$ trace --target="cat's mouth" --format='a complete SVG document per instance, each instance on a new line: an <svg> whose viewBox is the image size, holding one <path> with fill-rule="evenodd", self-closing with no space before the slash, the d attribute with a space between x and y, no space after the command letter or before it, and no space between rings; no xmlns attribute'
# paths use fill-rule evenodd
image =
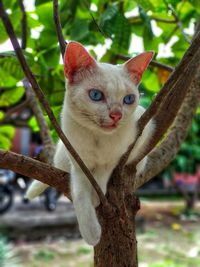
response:
<svg viewBox="0 0 200 267"><path fill-rule="evenodd" d="M111 130L115 129L119 126L118 125L117 123L111 123L109 124L102 124L100 125L102 129L110 131L108 130Z"/></svg>

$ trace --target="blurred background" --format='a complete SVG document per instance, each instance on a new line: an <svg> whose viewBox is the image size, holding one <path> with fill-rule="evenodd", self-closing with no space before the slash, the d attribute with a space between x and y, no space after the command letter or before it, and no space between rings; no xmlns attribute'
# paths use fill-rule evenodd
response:
<svg viewBox="0 0 200 267"><path fill-rule="evenodd" d="M123 63L126 59L146 50L155 50L155 60L168 66L164 68L159 66L151 65L145 73L140 87L141 105L147 107L170 75L171 69L176 66L189 46L199 20L200 10L200 4L198 0L156 0L136 1L124 0L120 1L88 0L61 0L60 5L60 17L65 40L75 40L85 45L92 55L98 60L115 64ZM141 200L141 209L137 217L139 256L140 267L200 267L200 205L198 201L200 178L200 106L194 118L190 131L177 156L166 169L137 192ZM43 267L48 266L87 267L92 266L92 248L88 246L81 240L73 208L70 202L58 192L53 189L47 190L42 196L30 201L24 200L24 192L32 180L11 171L0 169L0 266L19 267ZM65 90L64 83L63 66L54 25L53 16L52 1L44 0L3 0L27 60L58 120L62 105ZM24 76L3 26L0 20L0 148L43 160L43 146L37 121L27 99L22 81ZM52 138L56 144L58 138L46 115L46 120L50 128Z"/></svg>

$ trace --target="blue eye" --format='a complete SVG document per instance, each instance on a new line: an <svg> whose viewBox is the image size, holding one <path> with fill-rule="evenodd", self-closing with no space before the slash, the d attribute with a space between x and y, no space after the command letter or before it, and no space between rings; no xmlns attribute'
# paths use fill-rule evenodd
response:
<svg viewBox="0 0 200 267"><path fill-rule="evenodd" d="M128 105L130 105L134 103L135 99L135 95L133 94L128 94L130 95L126 95L123 100L124 103Z"/></svg>
<svg viewBox="0 0 200 267"><path fill-rule="evenodd" d="M104 95L100 90L96 89L93 89L89 90L89 96L91 100L96 101L100 101L104 99Z"/></svg>

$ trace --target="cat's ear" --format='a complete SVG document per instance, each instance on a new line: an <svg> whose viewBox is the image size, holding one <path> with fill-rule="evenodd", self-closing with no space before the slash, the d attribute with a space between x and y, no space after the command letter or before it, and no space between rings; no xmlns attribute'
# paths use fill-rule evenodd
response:
<svg viewBox="0 0 200 267"><path fill-rule="evenodd" d="M144 72L148 66L154 55L154 52L150 51L149 52L145 52L127 61L124 65L125 69L127 70L131 77L131 78L136 85L138 85L141 79Z"/></svg>
<svg viewBox="0 0 200 267"><path fill-rule="evenodd" d="M95 60L86 50L80 43L72 41L72 42L69 43L66 48L64 58L64 73L67 78L68 78L69 82L73 82L75 74L76 74L89 68L94 67L96 66L96 62Z"/></svg>

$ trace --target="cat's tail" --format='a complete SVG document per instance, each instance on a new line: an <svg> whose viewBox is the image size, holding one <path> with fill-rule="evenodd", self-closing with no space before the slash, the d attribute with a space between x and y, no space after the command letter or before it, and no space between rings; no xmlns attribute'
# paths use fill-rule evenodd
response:
<svg viewBox="0 0 200 267"><path fill-rule="evenodd" d="M48 185L38 181L34 181L29 187L26 193L24 198L27 199L31 200L32 199L38 196L45 191L45 188L46 190L49 186Z"/></svg>

